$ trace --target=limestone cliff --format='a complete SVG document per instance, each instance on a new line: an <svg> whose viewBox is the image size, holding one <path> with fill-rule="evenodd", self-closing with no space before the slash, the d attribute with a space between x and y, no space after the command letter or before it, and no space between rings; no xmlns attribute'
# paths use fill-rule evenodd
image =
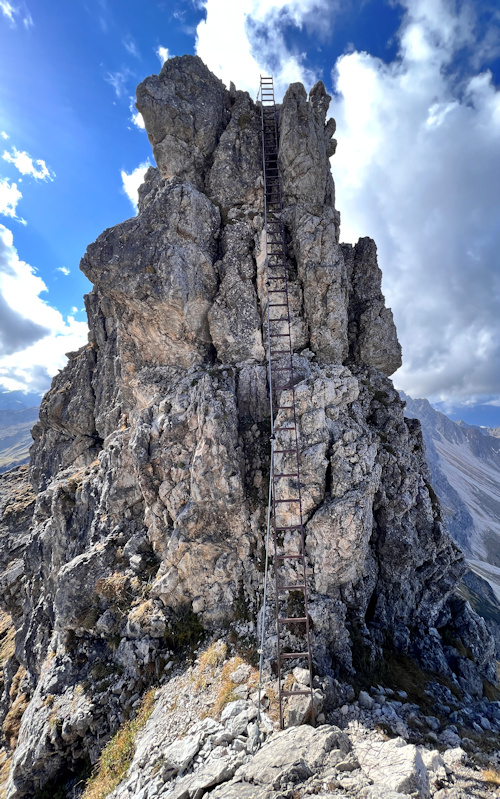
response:
<svg viewBox="0 0 500 799"><path fill-rule="evenodd" d="M262 326L265 310L260 112L247 94L225 86L194 56L169 59L160 72L137 87L137 107L143 116L156 161L140 189L139 215L103 233L87 250L80 267L95 286L86 299L90 331L89 345L73 354L44 399L34 434L30 471L36 497L32 519L12 528L7 513L2 535L17 537L12 557L24 563L21 571L5 558L1 603L16 625L16 650L4 672L4 709L16 670L22 667L23 695L30 701L22 717L7 788L8 799L29 796L65 769L96 760L102 746L136 704L139 694L160 674L174 647L205 629L255 648L257 615L262 603L264 539L269 469L269 411ZM443 530L428 471L418 422L404 418L402 404L388 377L402 362L391 311L385 307L375 244L365 237L355 246L339 244L339 223L329 159L335 149L333 120L325 120L330 99L319 82L308 95L300 84L291 85L280 108L280 160L284 189L295 368L315 666L319 675L340 680L354 674L353 641L361 641L375 659L388 644L415 657L465 691L481 696L484 680L495 681L491 642L481 621L452 592L464 569L462 555ZM471 658L442 643L444 628L463 640Z"/></svg>

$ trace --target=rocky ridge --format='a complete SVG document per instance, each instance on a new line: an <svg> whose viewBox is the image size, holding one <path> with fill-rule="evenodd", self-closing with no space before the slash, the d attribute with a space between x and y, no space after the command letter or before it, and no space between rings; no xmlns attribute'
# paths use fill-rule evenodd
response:
<svg viewBox="0 0 500 799"><path fill-rule="evenodd" d="M87 250L80 267L95 286L86 299L90 330L89 345L72 354L43 401L30 459L31 493L20 470L1 478L5 506L0 534L6 543L0 603L16 627L15 650L4 665L2 706L6 721L19 696L18 724L4 726L8 799L28 797L97 761L105 743L136 711L144 690L161 679L168 664L208 632L255 657L262 588L270 429L263 330L266 311L259 110L246 93L224 87L196 57L168 59L159 75L148 78L137 89L137 99L158 166L147 172L136 217L104 232ZM354 246L339 243L339 218L329 160L335 148L333 120L325 120L329 99L321 82L307 95L300 83L291 85L280 108L280 158L284 193L296 385L314 664L323 700L343 708L357 674L387 657L414 657L422 668L440 675L468 707L493 691L496 678L493 643L483 622L453 590L464 569L463 555L441 527L439 506L431 487L419 422L404 418L403 405L388 376L400 365L401 353L390 310L385 307L374 243L365 237ZM270 624L265 655L268 671L273 661L275 638ZM200 796L212 786L186 788L189 796Z"/></svg>
<svg viewBox="0 0 500 799"><path fill-rule="evenodd" d="M203 651L189 670L163 676L164 686L156 691L154 711L137 737L135 753L126 774L110 794L110 799L131 799L135 797L186 799L206 794L222 799L246 797L271 799L316 796L373 799L405 799L408 795L426 798L492 797L496 794L483 775L485 763L496 763L494 754L484 759L476 742L481 736L494 745L500 725L500 711L496 704L480 702L455 714L454 722L462 711L474 715L475 740L457 735L458 726L425 714L403 691L394 692L379 686L348 696L349 701L335 711L325 709L319 715L316 728L291 726L282 733L276 730L277 709L271 680L266 674L262 694L265 708L258 723L256 672L247 665L238 665L238 658L223 660L226 652L220 642ZM217 710L217 696L224 690L223 671L229 676L232 687L227 703ZM441 686L435 682L432 689L444 698ZM300 669L294 670L298 679L305 679ZM315 677L315 685L326 686ZM458 699L450 693L454 707Z"/></svg>

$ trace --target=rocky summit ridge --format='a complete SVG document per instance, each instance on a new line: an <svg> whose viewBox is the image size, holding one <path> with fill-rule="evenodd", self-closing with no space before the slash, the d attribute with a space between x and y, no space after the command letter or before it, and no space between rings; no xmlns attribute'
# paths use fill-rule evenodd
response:
<svg viewBox="0 0 500 799"><path fill-rule="evenodd" d="M234 777L238 792L212 796L271 796L295 782L306 797L315 768L355 771L363 768L361 748L355 758L338 725L381 719L398 735L433 733L435 743L457 746L462 725L496 741L500 720L491 699L497 677L493 643L483 622L453 590L465 568L462 553L442 528L439 504L432 489L418 420L404 418L403 405L389 378L402 361L391 311L385 307L375 243L366 237L353 246L339 242L340 221L329 160L335 149L335 121L326 119L330 99L319 82L307 96L302 84L291 84L279 108L280 162L283 185L309 591L316 717L337 727L318 732L307 765L257 790L259 766L251 766L255 684L233 673L255 658L263 589L264 538L269 472L269 416L263 324L266 312L263 201L259 108L246 93L224 86L197 57L173 58L138 87L137 99L156 161L140 189L138 215L106 231L87 249L80 266L95 287L86 298L90 344L73 354L45 397L35 426L28 485L24 466L1 477L2 511L0 569L4 651L2 711L4 744L2 766L7 799L54 794L69 776L96 764L106 742L135 716L147 687L162 685L134 765L136 780L112 795L199 797ZM160 733L148 737L149 724L168 729L165 748L187 731L171 725L177 699L161 704L163 693L189 670L185 652L209 638L231 647L221 668L222 698L189 720L193 747L169 766L161 750L146 786L146 772ZM431 672L425 701L436 702L441 719L401 696L385 715L384 684L354 701L362 680L390 680L390 666L414 672L416 683ZM269 613L265 657L266 703L271 710L275 635ZM376 790L368 755L363 778L344 790L361 797L391 796ZM202 780L198 771L218 747L218 776ZM182 701L210 686L198 673ZM423 792L430 790L424 766L412 750ZM291 706L287 721L298 723L309 709ZM289 680L305 685L312 677L299 669ZM416 783L402 781L394 790L414 792ZM222 715L228 699L245 703ZM445 714L457 713L453 731Z"/></svg>

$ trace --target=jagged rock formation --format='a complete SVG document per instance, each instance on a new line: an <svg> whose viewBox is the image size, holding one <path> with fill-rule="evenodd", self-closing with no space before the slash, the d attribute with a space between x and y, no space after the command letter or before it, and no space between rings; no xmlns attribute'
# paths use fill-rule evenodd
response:
<svg viewBox="0 0 500 799"><path fill-rule="evenodd" d="M8 799L30 796L64 769L96 761L99 751L170 657L171 648L207 629L255 647L257 614L262 602L262 566L269 466L269 412L262 322L265 314L260 112L246 93L226 89L196 57L168 59L160 73L141 83L136 94L158 166L146 174L137 216L105 232L87 250L80 267L95 286L86 299L90 330L90 345L73 354L44 399L34 434L30 473L37 495L30 533L23 542L22 616L12 602L1 599L17 625L15 662L26 670L24 695L30 700L22 720L7 787ZM387 642L447 677L457 688L480 697L484 680L495 681L491 642L482 623L452 591L464 568L462 554L442 530L427 468L418 421L404 419L403 406L388 377L400 364L401 354L390 310L384 306L374 242L362 238L355 247L339 244L339 222L328 158L334 151L334 122L325 120L329 99L321 82L307 96L301 84L291 85L280 109L280 154L285 202L295 370L315 664L319 674L328 677L332 703L344 700L340 679L355 673L361 645L376 659ZM473 659L443 643L438 628L460 637Z"/></svg>

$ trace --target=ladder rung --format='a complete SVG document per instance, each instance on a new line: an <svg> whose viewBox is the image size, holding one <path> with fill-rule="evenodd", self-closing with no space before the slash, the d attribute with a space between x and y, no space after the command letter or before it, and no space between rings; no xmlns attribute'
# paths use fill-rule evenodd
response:
<svg viewBox="0 0 500 799"><path fill-rule="evenodd" d="M282 427L274 428L274 432L290 431L295 430L296 430L296 427L294 426L292 427Z"/></svg>
<svg viewBox="0 0 500 799"><path fill-rule="evenodd" d="M288 307L288 303L270 303L269 302L268 307Z"/></svg>
<svg viewBox="0 0 500 799"><path fill-rule="evenodd" d="M296 472L292 473L281 473L273 474L273 478L277 479L280 478L285 478L294 477L298 478L299 474Z"/></svg>
<svg viewBox="0 0 500 799"><path fill-rule="evenodd" d="M288 554L286 555L277 555L277 560L295 559L299 559L303 561L304 557L301 553L300 555L294 554ZM283 590L289 590L289 587L285 586L283 586ZM298 590L302 587L300 586L293 586Z"/></svg>
<svg viewBox="0 0 500 799"><path fill-rule="evenodd" d="M298 529L302 529L303 525L299 524L300 525L282 526L273 528L277 531L280 531ZM289 557L297 558L295 557L303 558L303 555L283 555L277 557L282 558L291 558Z"/></svg>
<svg viewBox="0 0 500 799"><path fill-rule="evenodd" d="M309 653L307 652L302 652L300 653L280 653L279 659L291 659L305 657L305 658L309 658Z"/></svg>
<svg viewBox="0 0 500 799"><path fill-rule="evenodd" d="M274 449L274 454L282 454L294 452L295 454L296 450L294 447L293 449L275 450Z"/></svg>
<svg viewBox="0 0 500 799"><path fill-rule="evenodd" d="M284 499L274 500L274 504L281 503L300 502L300 499L298 498L295 498L291 499Z"/></svg>
<svg viewBox="0 0 500 799"><path fill-rule="evenodd" d="M270 293L286 293L287 291L287 289L285 289L271 290L271 289L267 292Z"/></svg>
<svg viewBox="0 0 500 799"><path fill-rule="evenodd" d="M286 585L282 585L278 586L278 593L281 591L302 590L306 590L306 586L305 585L297 584L289 584L291 585L284 584Z"/></svg>
<svg viewBox="0 0 500 799"><path fill-rule="evenodd" d="M272 337L281 337L286 336L290 337L290 332L286 333L278 333L280 334L274 333L270 333L269 336ZM275 320L278 321L280 320ZM282 320L285 321L287 320Z"/></svg>
<svg viewBox="0 0 500 799"><path fill-rule="evenodd" d="M293 690L289 691L281 690L281 696L307 695L311 696L311 691L312 690L309 689L305 690ZM304 656L308 657L308 653Z"/></svg>
<svg viewBox="0 0 500 799"><path fill-rule="evenodd" d="M290 618L278 618L277 621L279 623L303 622L305 622L308 620L306 617L292 617Z"/></svg>

